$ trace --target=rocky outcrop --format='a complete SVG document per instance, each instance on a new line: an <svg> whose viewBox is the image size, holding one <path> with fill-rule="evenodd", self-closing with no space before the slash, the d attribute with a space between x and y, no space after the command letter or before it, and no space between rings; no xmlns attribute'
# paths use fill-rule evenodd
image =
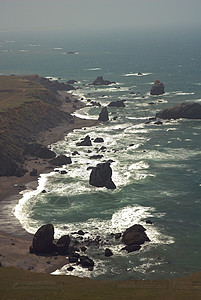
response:
<svg viewBox="0 0 201 300"><path fill-rule="evenodd" d="M107 107L103 107L99 115L99 116L98 120L102 122L105 122L109 120Z"/></svg>
<svg viewBox="0 0 201 300"><path fill-rule="evenodd" d="M125 103L124 105L125 100L120 100L116 101L113 101L108 104L108 107L125 107Z"/></svg>
<svg viewBox="0 0 201 300"><path fill-rule="evenodd" d="M71 158L66 156L67 155L60 155L55 158L49 161L50 164L56 166L60 166L68 164L71 164L72 162Z"/></svg>
<svg viewBox="0 0 201 300"><path fill-rule="evenodd" d="M110 163L106 162L107 163L101 163L94 167L91 172L90 177L89 183L94 186L99 187L105 187L109 189L116 189L116 186L112 180L112 170L110 166Z"/></svg>
<svg viewBox="0 0 201 300"><path fill-rule="evenodd" d="M104 142L104 139L100 137L101 138L98 137L94 139L94 143L100 143Z"/></svg>
<svg viewBox="0 0 201 300"><path fill-rule="evenodd" d="M102 76L98 76L94 81L92 84L93 85L106 85L115 84L115 82L112 82L108 80L104 80Z"/></svg>
<svg viewBox="0 0 201 300"><path fill-rule="evenodd" d="M53 244L54 236L54 228L52 224L48 224L41 226L35 234L33 238L32 251L33 252L37 254L41 254L52 253L54 250L55 252L55 245Z"/></svg>
<svg viewBox="0 0 201 300"><path fill-rule="evenodd" d="M70 237L69 235L65 235L63 236L57 241L56 245L57 251L59 255L67 255L69 253Z"/></svg>
<svg viewBox="0 0 201 300"><path fill-rule="evenodd" d="M201 104L197 103L193 103L185 102L186 103L181 103L173 107L165 109L157 113L156 116L157 118L168 119L177 119L181 118L194 119L201 119Z"/></svg>
<svg viewBox="0 0 201 300"><path fill-rule="evenodd" d="M160 80L156 80L154 84L152 86L150 94L153 95L161 95L165 93L164 89L164 85Z"/></svg>
<svg viewBox="0 0 201 300"><path fill-rule="evenodd" d="M89 136L87 135L84 139L84 140L75 144L78 146L92 146L91 140Z"/></svg>
<svg viewBox="0 0 201 300"><path fill-rule="evenodd" d="M145 234L146 229L141 225L136 224L126 229L127 230L123 233L122 242L127 245L126 246L123 250L127 250L129 252L135 251L140 249L139 245L143 244L147 241L150 241L146 233Z"/></svg>
<svg viewBox="0 0 201 300"><path fill-rule="evenodd" d="M65 83L69 85L70 84L71 85L77 83L77 81L72 79L70 80L69 80Z"/></svg>

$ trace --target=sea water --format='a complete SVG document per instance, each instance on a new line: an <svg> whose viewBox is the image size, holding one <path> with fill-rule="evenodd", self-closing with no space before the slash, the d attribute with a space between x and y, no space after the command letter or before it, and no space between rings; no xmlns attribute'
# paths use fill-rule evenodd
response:
<svg viewBox="0 0 201 300"><path fill-rule="evenodd" d="M82 277L118 280L133 278L144 279L182 277L201 270L201 199L200 142L201 120L164 120L162 125L146 122L159 111L182 102L201 102L201 42L197 37L199 32L195 29L190 31L177 33L169 32L152 35L129 33L73 35L64 32L58 33L2 33L2 40L0 45L1 65L1 74L36 74L65 82L70 79L77 80L76 91L72 92L88 106L75 112L76 116L89 119L97 119L101 108L89 106L88 99L100 102L102 106L107 106L111 101L125 100L125 108L108 108L110 121L91 128L77 129L67 135L63 140L51 145L51 149L58 154L64 154L72 157L72 164L59 168L68 172L63 175L56 171L40 176L37 191L25 191L14 211L15 215L27 231L33 233L43 224L51 223L55 226L55 238L82 229L89 238L99 236L105 242L97 247L89 247L86 254L95 261L94 272L86 270L78 266L71 272L67 271L67 265L54 274L70 274ZM139 251L128 254L121 250L124 244L111 238L111 233L121 232L134 224L140 224L144 226L151 241L145 243ZM97 188L89 185L90 170L86 169L108 159L113 160L111 165L113 172L112 177L118 189L110 191L104 188ZM151 85L157 78L164 83L166 93L160 96L150 96ZM95 87L90 85L98 75L117 83L108 86L99 86ZM79 147L75 144L87 135L91 136L92 147ZM114 255L108 259L104 255L104 249L110 247ZM104 154L102 159L90 159L93 154ZM92 142L97 137L102 137L105 141L99 144ZM107 147L105 152L99 151L102 146ZM76 149L80 155L71 156ZM44 188L48 193L41 193ZM149 219L153 224L146 224Z"/></svg>

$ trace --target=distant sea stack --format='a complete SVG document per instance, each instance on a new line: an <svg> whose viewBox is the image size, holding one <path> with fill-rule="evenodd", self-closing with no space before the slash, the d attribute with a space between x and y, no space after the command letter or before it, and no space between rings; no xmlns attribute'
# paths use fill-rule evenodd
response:
<svg viewBox="0 0 201 300"><path fill-rule="evenodd" d="M102 76L98 76L94 81L92 84L93 85L106 85L115 84L115 82L112 82L108 80L104 80Z"/></svg>
<svg viewBox="0 0 201 300"><path fill-rule="evenodd" d="M99 115L99 116L98 120L102 122L107 122L109 119L107 107L103 107Z"/></svg>
<svg viewBox="0 0 201 300"><path fill-rule="evenodd" d="M165 109L157 113L156 116L157 118L168 119L177 119L181 118L194 119L201 119L201 104L197 103L193 103L185 102L186 103L181 103L173 107Z"/></svg>
<svg viewBox="0 0 201 300"><path fill-rule="evenodd" d="M152 86L150 94L153 95L161 95L165 93L164 89L164 85L160 80L156 80L154 84Z"/></svg>

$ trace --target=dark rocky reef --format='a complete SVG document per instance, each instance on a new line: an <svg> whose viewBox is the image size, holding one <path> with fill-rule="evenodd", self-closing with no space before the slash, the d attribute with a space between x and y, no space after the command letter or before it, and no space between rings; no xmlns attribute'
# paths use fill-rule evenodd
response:
<svg viewBox="0 0 201 300"><path fill-rule="evenodd" d="M55 158L49 161L50 164L56 166L60 166L68 164L71 164L72 162L71 158L66 156L67 155L60 155Z"/></svg>
<svg viewBox="0 0 201 300"><path fill-rule="evenodd" d="M115 84L115 82L112 82L108 80L104 80L102 76L98 76L94 81L92 84L93 85L106 85Z"/></svg>
<svg viewBox="0 0 201 300"><path fill-rule="evenodd" d="M123 235L122 240L122 241L126 246L121 250L126 250L127 252L131 252L139 250L141 246L139 246L143 244L147 241L151 241L150 240L145 232L147 230L141 225L136 224L126 229L126 230Z"/></svg>
<svg viewBox="0 0 201 300"><path fill-rule="evenodd" d="M91 140L89 136L88 135L82 140L84 141L78 142L77 141L76 146L92 146Z"/></svg>
<svg viewBox="0 0 201 300"><path fill-rule="evenodd" d="M161 95L165 93L164 86L164 85L160 80L156 80L154 84L152 86L150 94L153 95Z"/></svg>
<svg viewBox="0 0 201 300"><path fill-rule="evenodd" d="M94 186L99 187L105 187L109 189L116 189L116 186L112 180L112 170L109 162L105 162L107 163L101 163L94 167L91 172L90 177L89 183Z"/></svg>
<svg viewBox="0 0 201 300"><path fill-rule="evenodd" d="M170 108L165 109L157 113L156 116L157 118L168 119L177 119L181 118L194 119L201 119L201 104L197 103L193 103L185 102L186 103L181 103Z"/></svg>
<svg viewBox="0 0 201 300"><path fill-rule="evenodd" d="M98 120L102 122L107 122L109 119L107 107L103 107L99 115L99 116Z"/></svg>
<svg viewBox="0 0 201 300"><path fill-rule="evenodd" d="M125 100L120 100L116 101L113 101L108 104L108 107L125 107L125 103L124 105Z"/></svg>

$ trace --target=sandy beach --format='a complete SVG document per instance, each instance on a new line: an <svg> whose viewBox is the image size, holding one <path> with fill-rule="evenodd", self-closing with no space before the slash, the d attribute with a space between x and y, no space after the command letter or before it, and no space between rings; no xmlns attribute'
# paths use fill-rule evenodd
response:
<svg viewBox="0 0 201 300"><path fill-rule="evenodd" d="M66 258L61 256L55 257L38 256L29 253L29 248L32 243L33 236L25 231L21 226L20 222L16 219L13 213L13 210L22 196L20 192L27 189L37 189L38 177L43 173L48 173L54 169L48 162L48 160L41 159L33 157L29 157L25 163L28 172L22 177L8 176L10 177L0 177L0 261L1 265L6 267L11 266L35 272L50 273L61 267L68 262ZM46 146L63 139L67 134L75 129L91 126L98 124L98 121L92 120L86 120L74 117L74 124L71 124L64 122L55 127L50 129L49 131L41 132L37 139L38 142ZM76 97L69 93L64 91L60 92L60 99L63 99L67 96L73 101L70 103L62 102L61 110L71 113L85 106L84 104L76 99ZM34 168L38 169L38 176L30 176L29 174ZM75 99L76 101L76 108L73 104Z"/></svg>

